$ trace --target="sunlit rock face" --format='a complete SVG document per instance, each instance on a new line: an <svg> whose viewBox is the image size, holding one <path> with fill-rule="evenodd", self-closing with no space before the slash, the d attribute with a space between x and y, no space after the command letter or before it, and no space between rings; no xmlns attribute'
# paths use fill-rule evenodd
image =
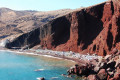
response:
<svg viewBox="0 0 120 80"><path fill-rule="evenodd" d="M86 52L92 53L96 53L103 56L111 53L109 52L114 48L120 49L120 7L119 0L112 0L114 1L109 0L109 1L93 6L79 10L73 12L66 15L53 20L42 26L41 27L31 31L31 32L24 34L20 36L14 40L10 43L10 47L24 47L25 45L29 45L29 47L40 48L46 48L54 50L67 51L71 51L83 53L88 53Z"/></svg>
<svg viewBox="0 0 120 80"><path fill-rule="evenodd" d="M1 48L2 47L6 47L8 43L9 45L10 42L7 38L6 40L2 40L0 43Z"/></svg>

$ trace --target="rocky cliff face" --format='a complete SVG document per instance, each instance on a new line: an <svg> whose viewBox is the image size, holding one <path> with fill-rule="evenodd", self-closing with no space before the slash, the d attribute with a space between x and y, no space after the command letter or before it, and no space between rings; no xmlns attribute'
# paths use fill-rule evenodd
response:
<svg viewBox="0 0 120 80"><path fill-rule="evenodd" d="M83 53L87 52L92 53L96 53L99 55L103 55L110 54L110 51L114 48L120 49L120 3L119 5L120 1L119 0L115 0L113 1L109 1L93 6L76 11L73 12L66 15L53 20L49 22L43 26L21 36L20 36L13 41L8 45L11 47L24 47L27 45L29 45L29 47L32 47L37 45L37 47L46 48L55 50L66 51L71 51Z"/></svg>

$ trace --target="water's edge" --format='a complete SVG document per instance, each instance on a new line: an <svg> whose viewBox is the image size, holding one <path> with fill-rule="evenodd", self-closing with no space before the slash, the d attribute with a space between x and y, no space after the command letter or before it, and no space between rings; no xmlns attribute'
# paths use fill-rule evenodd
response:
<svg viewBox="0 0 120 80"><path fill-rule="evenodd" d="M75 62L79 64L79 63L84 64L88 63L89 62L91 61L89 60L97 59L101 57L102 56L98 56L93 54L94 55L89 55L89 53L86 54L88 55L85 55L73 52L72 51L66 52L59 51L45 50L39 49L41 50L31 50L33 49L25 50L16 50L12 49L0 48L0 51L6 51L13 52L19 54L23 54L37 56L41 56L54 58L67 60L70 61Z"/></svg>
<svg viewBox="0 0 120 80"><path fill-rule="evenodd" d="M0 50L1 54L0 52L0 65L1 63L0 68L0 79L5 80L25 80L27 79L32 80L36 80L36 78L41 77L45 77L46 80L50 80L50 78L53 78L60 77L56 80L74 80L74 78L67 78L67 73L66 73L68 68L76 64L73 61L69 60L67 60L67 61L61 58L54 57L41 55L38 55L31 53L28 52L28 53L23 52L15 51L4 49L5 50ZM62 74L66 74L66 77L62 76Z"/></svg>
<svg viewBox="0 0 120 80"><path fill-rule="evenodd" d="M61 57L55 56L44 54L35 54L35 53L31 51L32 52L26 51L20 51L7 49L0 49L0 51L2 51L13 52L15 54L27 55L38 56L42 56L51 58L62 59L73 62L77 62L76 61L69 58L65 59L67 58L63 58Z"/></svg>

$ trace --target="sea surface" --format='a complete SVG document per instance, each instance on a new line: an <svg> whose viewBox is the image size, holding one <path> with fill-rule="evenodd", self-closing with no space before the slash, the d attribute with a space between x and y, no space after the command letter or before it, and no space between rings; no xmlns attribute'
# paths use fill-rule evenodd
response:
<svg viewBox="0 0 120 80"><path fill-rule="evenodd" d="M67 74L67 70L72 66L76 63L71 61L61 59L53 58L46 57L42 56L24 55L26 54L23 55L22 53L22 55L17 53L17 55L15 52L1 51L0 52L0 80L38 80L35 78L41 77L45 77L45 80L79 80L76 77L70 78L62 76L60 75L63 74ZM38 69L41 69L41 71L34 71Z"/></svg>

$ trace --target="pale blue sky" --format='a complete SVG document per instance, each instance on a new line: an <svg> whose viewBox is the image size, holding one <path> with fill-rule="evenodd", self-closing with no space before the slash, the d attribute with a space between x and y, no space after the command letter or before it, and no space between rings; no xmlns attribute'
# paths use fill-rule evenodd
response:
<svg viewBox="0 0 120 80"><path fill-rule="evenodd" d="M0 0L0 7L5 7L16 10L31 10L46 11L55 10L68 8L73 9L80 8L81 6L85 7L93 5L106 1L107 0Z"/></svg>

